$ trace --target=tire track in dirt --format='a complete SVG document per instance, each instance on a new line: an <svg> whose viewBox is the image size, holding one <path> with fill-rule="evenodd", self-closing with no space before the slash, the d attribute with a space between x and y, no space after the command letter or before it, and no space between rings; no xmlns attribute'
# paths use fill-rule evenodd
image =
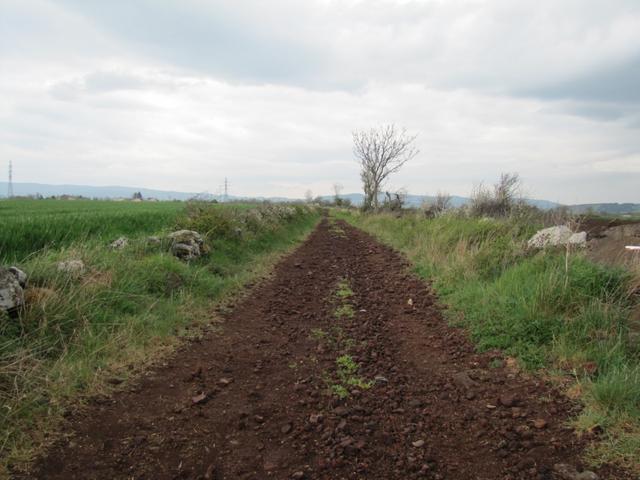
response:
<svg viewBox="0 0 640 480"><path fill-rule="evenodd" d="M447 326L430 288L407 272L407 266L399 256L364 233L339 221L334 227L326 218L299 249L279 263L272 277L254 289L225 319L222 331L186 345L164 364L155 368L126 391L98 400L66 419L65 434L35 466L32 474L15 478L78 479L396 479L553 479L552 466L557 463L577 464L581 446L572 431L563 425L576 408L547 383L509 370L496 352L476 353L462 331ZM327 391L336 375L336 359L347 352L359 366L357 375L373 384L370 388L350 387L349 397L341 399ZM342 278L351 285L354 316L336 319L334 291Z"/></svg>

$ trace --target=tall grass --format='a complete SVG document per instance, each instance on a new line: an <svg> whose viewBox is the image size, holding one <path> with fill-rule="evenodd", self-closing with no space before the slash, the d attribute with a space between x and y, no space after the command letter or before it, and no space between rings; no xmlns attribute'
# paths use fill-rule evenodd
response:
<svg viewBox="0 0 640 480"><path fill-rule="evenodd" d="M156 232L174 221L184 208L184 202L145 202L77 200L47 200L13 199L0 201L0 261L7 262L21 260L34 252L47 248L55 248L100 237L106 240L112 240L121 235L132 235Z"/></svg>
<svg viewBox="0 0 640 480"><path fill-rule="evenodd" d="M628 293L633 273L620 269L593 264L580 252L552 251L528 252L525 241L540 227L530 219L508 218L498 220L459 216L454 213L429 220L416 216L363 215L353 212L338 215L378 237L384 242L407 254L419 275L430 279L442 299L451 306L451 320L465 326L480 349L498 348L515 357L527 368L553 367L575 379L586 409L576 423L584 431L597 425L607 430L607 441L599 444L591 453L593 461L618 461L640 473L640 453L628 450L640 442L640 346L629 334L629 312L633 302Z"/></svg>
<svg viewBox="0 0 640 480"><path fill-rule="evenodd" d="M112 251L100 240L76 242L59 249L48 249L21 262L19 266L30 275L27 306L16 318L0 317L0 459L0 469L28 461L75 397L103 391L107 388L106 380L121 380L131 375L130 366L136 370L175 345L180 336L198 334L205 328L216 328L212 316L212 303L218 301L261 273L274 261L275 255L297 243L317 222L318 213L302 207L275 207L238 208L198 205L170 221L173 228L197 228L205 234L212 251L206 256L190 263L180 261L167 252L165 245L149 245L144 238L133 239L128 247L121 251ZM73 275L57 271L56 262L73 258L83 260L87 268L83 274ZM223 223L233 227L223 232L219 227Z"/></svg>

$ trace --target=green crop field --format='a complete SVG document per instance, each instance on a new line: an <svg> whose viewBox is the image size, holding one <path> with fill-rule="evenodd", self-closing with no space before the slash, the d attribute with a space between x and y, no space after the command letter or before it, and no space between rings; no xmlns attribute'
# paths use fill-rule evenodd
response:
<svg viewBox="0 0 640 480"><path fill-rule="evenodd" d="M78 200L38 200L18 199L0 201L0 261L6 262L24 259L27 256L46 248L55 248L96 237L105 240L114 239L121 235L135 235L155 232L174 222L177 216L184 208L184 202L145 202Z"/></svg>

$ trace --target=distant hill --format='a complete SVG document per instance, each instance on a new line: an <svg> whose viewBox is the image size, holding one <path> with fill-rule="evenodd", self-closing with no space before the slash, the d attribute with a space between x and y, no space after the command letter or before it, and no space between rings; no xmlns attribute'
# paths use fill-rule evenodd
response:
<svg viewBox="0 0 640 480"><path fill-rule="evenodd" d="M405 205L409 207L419 207L426 201L432 201L437 197L426 195L407 195ZM555 208L561 205L557 203L545 200L529 199L525 199L526 202L544 210ZM360 206L364 200L364 195L360 193L351 193L347 194L341 195L342 198L349 199L353 205ZM451 206L456 207L462 206L470 202L470 198L466 197L451 195ZM331 200L335 197L329 195L321 197L324 200ZM384 196L379 196L381 202L384 198Z"/></svg>
<svg viewBox="0 0 640 480"><path fill-rule="evenodd" d="M65 195L80 196L91 198L131 198L135 192L141 192L144 198L156 198L160 200L186 200L198 195L197 193L158 190L135 187L111 186L58 185L54 185L33 183L14 183L14 195L19 196L27 196L40 194L45 197ZM0 195L6 196L8 186L6 182L0 182ZM213 196L205 193L204 195L211 199Z"/></svg>
<svg viewBox="0 0 640 480"><path fill-rule="evenodd" d="M207 192L191 192L169 191L136 187L114 186L55 185L34 183L14 183L14 194L18 196L31 196L39 194L45 197L65 195L81 196L89 198L105 199L114 198L131 198L135 192L141 192L144 198L155 198L159 200L187 200L195 197L210 200L223 200L223 196L211 194ZM585 213L591 211L599 213L614 214L640 213L640 204L634 203L595 203L591 204L584 204L570 205L569 208L576 213ZM406 205L410 207L419 207L425 201L433 201L436 197L425 195L408 195L406 199ZM525 199L526 202L539 208L546 210L561 206L561 204L545 200L533 199ZM341 195L342 198L349 199L355 207L362 205L364 197L363 193L350 193ZM300 199L281 197L251 197L252 200L266 200L274 202L287 202L300 201ZM469 203L471 198L453 195L451 199L451 205L456 208ZM0 182L0 198L4 197L7 190L7 182ZM246 200L250 197L228 196L228 200ZM330 194L320 197L328 202L334 198ZM379 199L383 201L383 195Z"/></svg>
<svg viewBox="0 0 640 480"><path fill-rule="evenodd" d="M570 208L574 213L583 214L592 211L592 212L608 214L625 214L640 213L640 204L636 203L595 203L593 204L583 204L571 205Z"/></svg>

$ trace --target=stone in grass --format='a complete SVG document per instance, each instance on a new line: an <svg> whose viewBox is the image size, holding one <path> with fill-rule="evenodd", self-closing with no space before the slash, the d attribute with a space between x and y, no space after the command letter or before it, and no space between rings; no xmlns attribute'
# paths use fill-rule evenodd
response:
<svg viewBox="0 0 640 480"><path fill-rule="evenodd" d="M129 243L127 238L123 236L117 239L110 244L110 248L113 250L121 250L125 248L128 244Z"/></svg>
<svg viewBox="0 0 640 480"><path fill-rule="evenodd" d="M570 245L582 246L586 246L587 237L586 232L580 232L574 233L571 229L564 225L559 225L539 230L528 242L528 247L541 249L547 247Z"/></svg>
<svg viewBox="0 0 640 480"><path fill-rule="evenodd" d="M14 266L10 267L9 266L9 271L16 277L19 283L22 288L25 288L28 277L26 273L18 268Z"/></svg>
<svg viewBox="0 0 640 480"><path fill-rule="evenodd" d="M183 260L191 260L199 258L206 250L203 237L197 232L189 230L179 230L168 235L168 237L171 242L171 253L175 256Z"/></svg>
<svg viewBox="0 0 640 480"><path fill-rule="evenodd" d="M78 275L84 273L85 269L85 265L83 261L78 259L69 260L63 261L58 262L57 267L58 271L69 274Z"/></svg>
<svg viewBox="0 0 640 480"><path fill-rule="evenodd" d="M152 245L156 246L161 244L162 242L161 238L157 236L149 236L148 238L147 236L146 242L148 245Z"/></svg>
<svg viewBox="0 0 640 480"><path fill-rule="evenodd" d="M5 268L4 268L0 268L0 310L7 312L15 310L24 304L24 291L17 276L10 270Z"/></svg>

